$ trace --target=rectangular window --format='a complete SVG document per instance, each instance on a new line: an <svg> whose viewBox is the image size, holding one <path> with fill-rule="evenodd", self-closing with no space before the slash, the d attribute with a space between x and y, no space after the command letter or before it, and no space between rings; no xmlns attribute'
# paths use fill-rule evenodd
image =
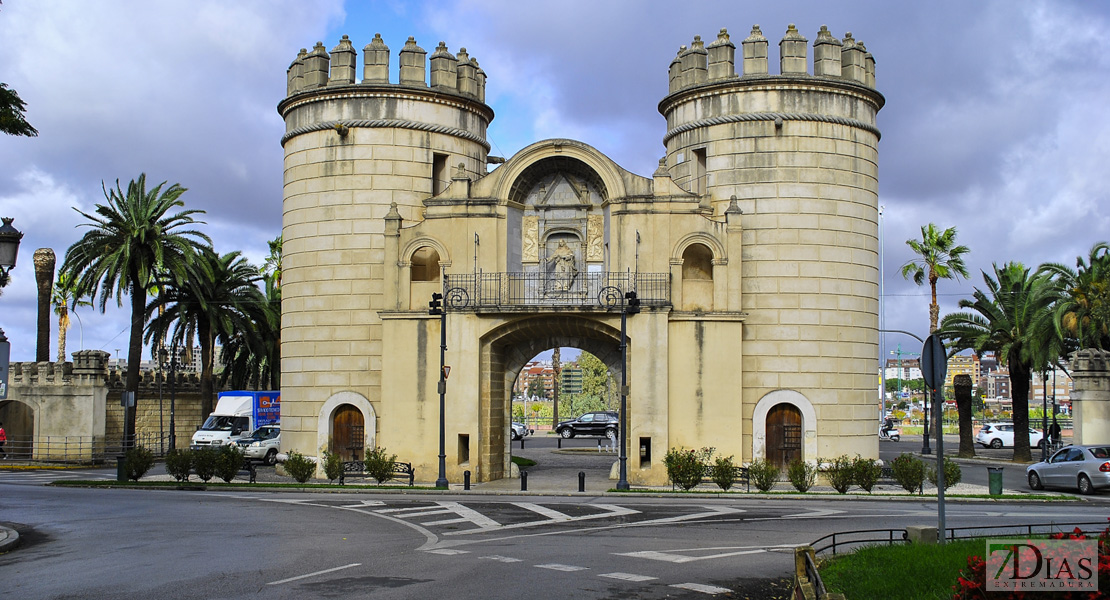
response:
<svg viewBox="0 0 1110 600"><path fill-rule="evenodd" d="M445 154L433 153L432 176L432 194L437 195L443 192L450 185L451 181L448 171L448 155Z"/></svg>
<svg viewBox="0 0 1110 600"><path fill-rule="evenodd" d="M458 465L468 465L470 461L469 434L458 434Z"/></svg>
<svg viewBox="0 0 1110 600"><path fill-rule="evenodd" d="M694 159L694 163L693 167L694 171L693 175L695 179L690 189L694 193L700 195L704 195L707 189L706 174L706 149L702 148L693 150Z"/></svg>
<svg viewBox="0 0 1110 600"><path fill-rule="evenodd" d="M640 452L639 450L640 458L640 468L650 468L651 464L651 437L641 437L639 440Z"/></svg>

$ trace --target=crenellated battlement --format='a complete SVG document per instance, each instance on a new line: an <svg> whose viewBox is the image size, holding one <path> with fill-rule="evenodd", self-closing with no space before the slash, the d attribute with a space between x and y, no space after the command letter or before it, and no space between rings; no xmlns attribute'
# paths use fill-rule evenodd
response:
<svg viewBox="0 0 1110 600"><path fill-rule="evenodd" d="M462 47L456 55L450 52L442 40L429 59L425 50L411 36L398 53L399 69L399 81L393 85L425 88L459 94L481 102L485 101L486 75L476 60ZM357 52L348 36L344 35L340 41L329 53L322 42L317 42L311 51L302 48L287 71L287 96L333 86L356 84ZM379 33L363 49L363 64L362 85L390 85L390 51Z"/></svg>
<svg viewBox="0 0 1110 600"><path fill-rule="evenodd" d="M695 36L690 46L681 46L669 69L669 93L673 94L689 88L709 83L717 83L740 78L769 77L768 41L758 25L754 25L749 36L742 41L742 74L737 73L735 58L736 48L725 28L721 29L716 40L706 46L700 36ZM875 88L875 61L862 42L854 39L849 31L841 41L833 36L823 24L813 44L814 52L812 76L837 79ZM779 44L780 74L784 76L811 76L808 67L808 40L797 29L794 24L790 24Z"/></svg>

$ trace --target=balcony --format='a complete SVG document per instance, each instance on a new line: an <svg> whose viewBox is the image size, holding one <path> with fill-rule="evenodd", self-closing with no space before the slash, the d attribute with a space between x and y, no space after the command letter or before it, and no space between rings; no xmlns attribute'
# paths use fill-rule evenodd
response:
<svg viewBox="0 0 1110 600"><path fill-rule="evenodd" d="M620 307L625 292L635 291L643 307L670 307L670 275L666 273L604 272L577 273L572 276L553 274L515 272L490 273L479 272L468 274L444 274L445 303L450 311L501 312L572 309L578 311L601 311Z"/></svg>

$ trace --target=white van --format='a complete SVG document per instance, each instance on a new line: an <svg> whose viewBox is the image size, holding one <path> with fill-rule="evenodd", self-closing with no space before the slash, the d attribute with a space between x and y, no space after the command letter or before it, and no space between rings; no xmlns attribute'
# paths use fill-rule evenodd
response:
<svg viewBox="0 0 1110 600"><path fill-rule="evenodd" d="M241 438L248 435L262 425L277 423L280 392L221 392L215 409L200 428L193 436L190 447L194 449L213 447L218 448L225 445L234 444Z"/></svg>

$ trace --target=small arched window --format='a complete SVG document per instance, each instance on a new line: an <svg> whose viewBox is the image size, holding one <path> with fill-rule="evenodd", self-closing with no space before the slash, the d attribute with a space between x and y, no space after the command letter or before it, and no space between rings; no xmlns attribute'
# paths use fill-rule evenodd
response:
<svg viewBox="0 0 1110 600"><path fill-rule="evenodd" d="M687 247L683 252L682 277L685 280L712 280L712 251L705 244L695 243Z"/></svg>
<svg viewBox="0 0 1110 600"><path fill-rule="evenodd" d="M422 281L438 281L440 277L440 258L438 252L433 248L425 246L420 248L413 253L411 260L411 281L415 282Z"/></svg>

